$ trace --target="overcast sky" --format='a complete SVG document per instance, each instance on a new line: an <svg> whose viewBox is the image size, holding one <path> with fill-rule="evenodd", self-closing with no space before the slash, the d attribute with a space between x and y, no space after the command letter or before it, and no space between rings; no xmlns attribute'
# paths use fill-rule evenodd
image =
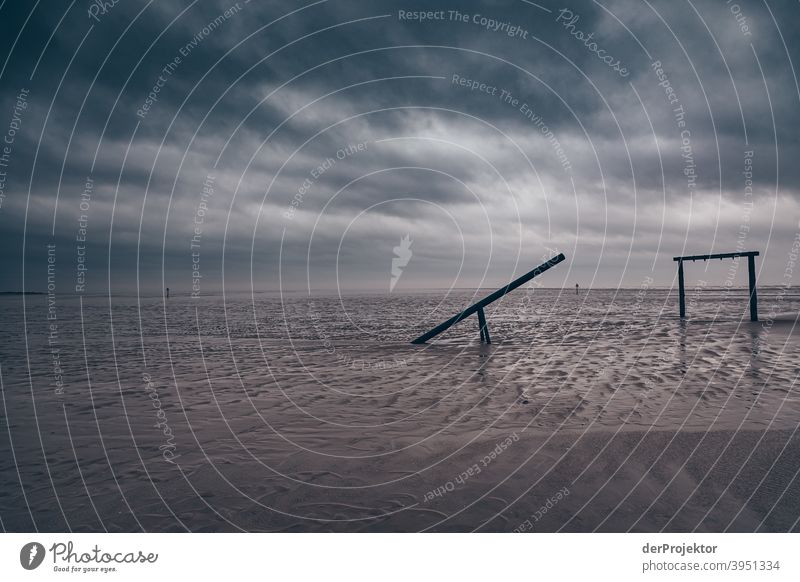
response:
<svg viewBox="0 0 800 582"><path fill-rule="evenodd" d="M800 8L796 2L569 2L511 0L476 2L162 2L52 3L9 0L0 3L0 129L4 142L0 151L0 290L45 290L50 243L59 293L73 293L87 268L83 292L105 292L110 278L112 292L151 291L168 285L175 293L189 293L194 283L204 292L256 289L389 289L395 248L408 235L411 253L393 292L439 287L497 286L561 251L568 261L542 278L546 286L637 287L649 277L660 286L674 283L674 255L759 249L760 284L783 284L788 257L800 227L800 150L798 143L800 92L793 65L799 62ZM724 285L728 268L695 266L691 275ZM734 283L746 284L743 268Z"/></svg>

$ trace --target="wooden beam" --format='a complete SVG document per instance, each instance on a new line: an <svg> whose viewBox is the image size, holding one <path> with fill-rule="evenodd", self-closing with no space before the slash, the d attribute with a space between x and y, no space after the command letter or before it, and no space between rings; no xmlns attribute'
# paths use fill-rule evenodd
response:
<svg viewBox="0 0 800 582"><path fill-rule="evenodd" d="M487 323L485 318L485 314L483 308L479 308L477 312L479 324L481 341L490 344L491 340L489 334Z"/></svg>
<svg viewBox="0 0 800 582"><path fill-rule="evenodd" d="M739 252L725 253L702 255L697 255L677 257L673 257L673 261L679 261L690 260L694 261L699 260L720 259L729 258L758 256L760 251L749 251L747 252Z"/></svg>
<svg viewBox="0 0 800 582"><path fill-rule="evenodd" d="M749 283L750 305L750 313L751 321L758 322L757 297L756 282L755 261L755 257L752 255L748 257L748 275Z"/></svg>
<svg viewBox="0 0 800 582"><path fill-rule="evenodd" d="M421 344L438 335L463 319L477 312L493 302L539 275L550 269L552 267L565 260L565 255L562 253L550 259L546 262L511 282L507 285L495 291L481 300L465 309L465 310L442 323L426 333L414 339L411 343L417 344ZM488 338L488 328L486 328L486 333Z"/></svg>

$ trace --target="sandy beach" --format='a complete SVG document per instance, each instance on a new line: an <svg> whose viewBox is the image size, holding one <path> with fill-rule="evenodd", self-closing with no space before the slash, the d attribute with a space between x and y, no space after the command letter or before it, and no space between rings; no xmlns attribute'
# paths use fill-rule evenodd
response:
<svg viewBox="0 0 800 582"><path fill-rule="evenodd" d="M44 298L26 297L28 346L12 338L24 337L20 298L3 298L3 345L17 354L3 366L3 414L0 514L7 530L142 531L797 531L800 514L797 499L800 462L795 319L778 314L757 324L744 320L744 302L709 290L685 323L675 315L674 295L656 288L640 298L636 290L592 291L580 296L539 288L521 293L488 312L494 344L481 344L472 321L460 323L434 343L414 347L407 339L482 292L422 293L386 299L383 295L295 297L172 298L166 305L158 298L112 297L113 320L108 318L109 298L94 297L59 302L58 366L46 339ZM793 310L798 299L790 296L780 307Z"/></svg>

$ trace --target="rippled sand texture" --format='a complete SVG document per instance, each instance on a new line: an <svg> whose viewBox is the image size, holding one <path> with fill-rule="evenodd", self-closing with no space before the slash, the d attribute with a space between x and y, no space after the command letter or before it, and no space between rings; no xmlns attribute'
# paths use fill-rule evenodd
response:
<svg viewBox="0 0 800 582"><path fill-rule="evenodd" d="M65 298L57 300L57 332L52 344L44 296L8 297L0 299L3 428L0 432L0 517L5 530L214 531L414 531L418 530L583 531L800 530L798 347L795 326L800 300L793 290L760 288L761 323L747 322L747 302L741 291L704 290L685 323L677 319L677 299L663 290L590 291L520 290L486 311L494 344L480 345L475 317L465 320L426 346L407 342L484 294L487 290L390 295L318 296L265 294L173 299L122 297ZM64 394L57 394L54 375L62 368Z"/></svg>

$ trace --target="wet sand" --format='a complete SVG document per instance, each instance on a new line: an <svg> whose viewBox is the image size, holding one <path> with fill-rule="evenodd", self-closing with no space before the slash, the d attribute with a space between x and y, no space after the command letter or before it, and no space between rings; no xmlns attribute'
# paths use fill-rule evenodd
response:
<svg viewBox="0 0 800 582"><path fill-rule="evenodd" d="M676 319L674 297L656 289L638 303L635 290L572 296L537 290L534 301L502 304L488 315L494 345L479 345L476 328L464 322L437 342L417 347L405 342L471 297L466 293L440 304L441 294L348 297L232 299L172 300L166 310L160 300L114 299L112 328L107 297L85 301L81 326L79 304L66 300L59 304L59 364L63 369L64 393L56 391L52 353L40 308L28 308L27 347L17 299L2 299L6 326L2 334L3 426L0 432L0 517L4 530L20 531L616 531L798 531L800 451L796 430L800 418L795 297L780 303L788 311L755 324L742 319L745 303L709 296L686 323ZM763 290L761 303L770 306L769 290Z"/></svg>

